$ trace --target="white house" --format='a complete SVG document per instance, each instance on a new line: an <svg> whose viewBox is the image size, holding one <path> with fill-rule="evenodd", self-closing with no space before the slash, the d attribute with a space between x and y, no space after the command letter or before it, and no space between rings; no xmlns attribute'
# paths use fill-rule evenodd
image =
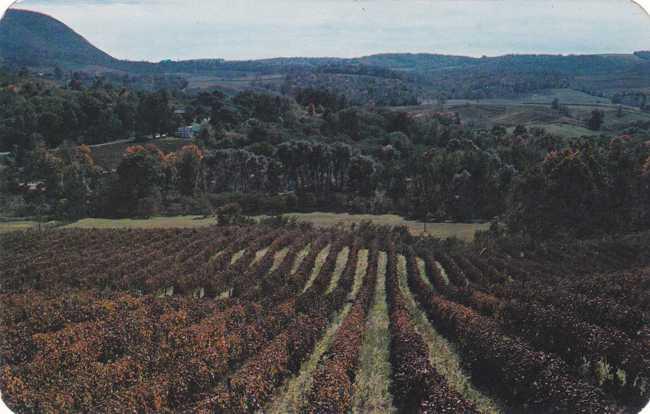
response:
<svg viewBox="0 0 650 414"><path fill-rule="evenodd" d="M195 122L190 125L177 128L177 134L180 138L191 139L197 136L201 130L202 124Z"/></svg>
<svg viewBox="0 0 650 414"><path fill-rule="evenodd" d="M177 129L177 133L178 137L188 139L192 139L193 137L193 131L192 126L182 126Z"/></svg>

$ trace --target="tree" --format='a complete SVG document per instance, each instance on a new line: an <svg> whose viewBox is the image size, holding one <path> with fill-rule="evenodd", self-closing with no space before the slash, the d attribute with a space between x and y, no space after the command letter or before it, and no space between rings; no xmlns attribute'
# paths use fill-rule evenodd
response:
<svg viewBox="0 0 650 414"><path fill-rule="evenodd" d="M39 115L38 120L38 132L44 136L49 147L55 147L60 144L62 140L60 136L62 125L61 118L56 113L52 112L44 112Z"/></svg>
<svg viewBox="0 0 650 414"><path fill-rule="evenodd" d="M145 94L140 101L138 107L138 120L142 123L139 130L149 132L154 139L158 133L163 132L169 128L169 122L172 118L172 110L169 104L169 97L166 91L160 91L155 93Z"/></svg>
<svg viewBox="0 0 650 414"><path fill-rule="evenodd" d="M513 132L514 135L517 136L523 136L527 135L528 132L525 126L524 126L520 124L516 126Z"/></svg>
<svg viewBox="0 0 650 414"><path fill-rule="evenodd" d="M574 149L550 152L543 162L528 171L517 184L513 196L513 201L508 217L508 224L512 231L522 231L537 237L548 237L559 233L588 234L599 228L596 224L601 222L599 197L602 192L597 163L592 158L589 149L578 150Z"/></svg>
<svg viewBox="0 0 650 414"><path fill-rule="evenodd" d="M391 112L386 116L388 121L387 132L400 132L404 134L409 134L411 128L413 123L413 120L410 114L406 112Z"/></svg>
<svg viewBox="0 0 650 414"><path fill-rule="evenodd" d="M357 108L347 108L343 110L338 112L338 118L340 130L348 134L352 139L356 140L360 139L360 122Z"/></svg>
<svg viewBox="0 0 650 414"><path fill-rule="evenodd" d="M464 170L459 173L454 175L451 184L451 188L450 199L448 203L450 207L450 212L456 220L464 220L471 219L475 213L472 200L476 198L476 195L474 191L473 178L471 174L466 170Z"/></svg>
<svg viewBox="0 0 650 414"><path fill-rule="evenodd" d="M253 143L268 141L269 136L269 132L267 126L262 122L256 119L251 119L249 123L250 127L247 135L250 142Z"/></svg>
<svg viewBox="0 0 650 414"><path fill-rule="evenodd" d="M39 204L46 204L50 207L56 204L62 182L64 166L63 160L56 156L43 144L38 144L34 149L27 154L26 165L24 176L29 187L37 184L40 191L36 192L43 195L43 199L39 200ZM27 196L34 192L28 191Z"/></svg>
<svg viewBox="0 0 650 414"><path fill-rule="evenodd" d="M62 70L57 64L54 69L54 75L55 79L60 80L62 80L64 75Z"/></svg>
<svg viewBox="0 0 650 414"><path fill-rule="evenodd" d="M223 106L213 107L210 113L210 124L214 127L216 131L222 131L233 127L240 123L242 120L241 114L235 106L230 103L225 103Z"/></svg>
<svg viewBox="0 0 650 414"><path fill-rule="evenodd" d="M601 128L604 121L605 115L603 111L601 110L593 110L591 116L591 117L587 122L587 127L592 130L595 131L599 131Z"/></svg>
<svg viewBox="0 0 650 414"><path fill-rule="evenodd" d="M314 105L314 110L318 107L322 107L326 110L333 111L338 111L342 109L346 106L346 99L344 95L338 95L325 89L304 88L296 91L295 98L298 103L303 106L307 106Z"/></svg>
<svg viewBox="0 0 650 414"><path fill-rule="evenodd" d="M349 176L349 184L351 190L361 195L368 196L372 194L375 188L374 183L374 176L377 168L375 160L370 157L360 155L356 155L351 160Z"/></svg>
<svg viewBox="0 0 650 414"><path fill-rule="evenodd" d="M233 98L233 103L239 107L241 112L245 114L247 119L253 117L261 120L265 122L277 122L284 113L290 110L290 103L287 98L268 94L263 94L250 91L246 91L239 94Z"/></svg>
<svg viewBox="0 0 650 414"><path fill-rule="evenodd" d="M183 146L181 150L177 152L176 159L176 167L178 179L177 184L180 193L187 196L193 196L195 192L200 186L202 175L202 167L203 153L195 144Z"/></svg>
<svg viewBox="0 0 650 414"><path fill-rule="evenodd" d="M243 214L241 206L237 203L230 203L218 208L216 211L217 223L221 226L236 224L242 222L243 218Z"/></svg>
<svg viewBox="0 0 650 414"><path fill-rule="evenodd" d="M641 208L641 222L647 226L650 226L650 211L647 207L650 203L650 156L648 156L641 168L641 176L640 185L641 189L640 204L642 206L646 206Z"/></svg>
<svg viewBox="0 0 650 414"><path fill-rule="evenodd" d="M216 147L217 143L217 138L216 140L217 133L214 129L211 124L205 124L207 125L202 125L196 138L196 140L201 148L205 149L208 148L212 148Z"/></svg>
<svg viewBox="0 0 650 414"><path fill-rule="evenodd" d="M413 148L413 144L407 135L401 132L394 132L387 135L383 141L384 144L393 146L398 152L405 155L410 154Z"/></svg>
<svg viewBox="0 0 650 414"><path fill-rule="evenodd" d="M57 206L59 216L69 219L77 219L88 215L96 189L97 171L90 147L84 145L77 147L67 147L62 149L62 154L65 165L61 185L61 192Z"/></svg>
<svg viewBox="0 0 650 414"><path fill-rule="evenodd" d="M491 133L496 136L499 137L505 136L507 133L507 131L505 127L501 125L496 125L491 129Z"/></svg>
<svg viewBox="0 0 650 414"><path fill-rule="evenodd" d="M560 109L560 105L559 100L558 98L554 98L551 104L551 109L555 110L559 110Z"/></svg>
<svg viewBox="0 0 650 414"><path fill-rule="evenodd" d="M215 90L210 93L208 92L203 92L199 93L199 94L195 100L195 103L201 106L213 108L221 108L224 104L226 97L220 90Z"/></svg>
<svg viewBox="0 0 650 414"><path fill-rule="evenodd" d="M133 101L125 99L121 99L115 107L114 112L120 121L122 129L122 136L129 139L135 131L138 113L138 109Z"/></svg>
<svg viewBox="0 0 650 414"><path fill-rule="evenodd" d="M61 218L72 219L83 217L89 213L92 199L96 189L97 171L90 148L84 145L78 147L65 144L55 152L50 150L41 144L28 154L26 164L26 170L23 177L29 183L26 194L26 200L38 204L40 213L51 213ZM36 185L37 190L33 191Z"/></svg>
<svg viewBox="0 0 650 414"><path fill-rule="evenodd" d="M148 216L156 212L157 205L160 201L160 188L165 182L165 175L163 167L164 154L154 145L150 144L144 147L139 145L128 147L117 169L118 178L115 190L117 204L114 209L121 215L129 216L135 214L143 216Z"/></svg>
<svg viewBox="0 0 650 414"><path fill-rule="evenodd" d="M437 96L437 102L439 110L442 111L444 110L444 107L447 101L447 96L443 93L442 93Z"/></svg>

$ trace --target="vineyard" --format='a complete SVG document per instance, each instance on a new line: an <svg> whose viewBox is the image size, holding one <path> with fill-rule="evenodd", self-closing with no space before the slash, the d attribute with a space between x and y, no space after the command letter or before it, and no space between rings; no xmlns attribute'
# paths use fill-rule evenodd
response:
<svg viewBox="0 0 650 414"><path fill-rule="evenodd" d="M604 413L637 412L650 400L650 265L647 234L606 241L585 241L521 250L502 246L482 250L365 224L354 231L291 226L246 225L189 229L27 231L0 235L0 383L4 402L16 412L298 412L321 413L368 412L480 413L521 412Z"/></svg>

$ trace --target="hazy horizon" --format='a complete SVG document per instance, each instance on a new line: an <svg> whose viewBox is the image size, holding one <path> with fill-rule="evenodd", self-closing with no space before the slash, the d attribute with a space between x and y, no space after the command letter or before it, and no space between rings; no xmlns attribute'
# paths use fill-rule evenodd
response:
<svg viewBox="0 0 650 414"><path fill-rule="evenodd" d="M46 13L68 25L96 46L117 58L133 60L196 59L206 58L249 59L298 56L305 57L356 57L379 53L435 53L472 56L514 54L571 54L626 53L650 48L650 17L638 6L627 0L440 0L436 1L418 0L397 2L393 0L269 0L261 4L251 0L199 0L189 4L180 0L154 0L145 2L134 0L24 0L14 7Z"/></svg>

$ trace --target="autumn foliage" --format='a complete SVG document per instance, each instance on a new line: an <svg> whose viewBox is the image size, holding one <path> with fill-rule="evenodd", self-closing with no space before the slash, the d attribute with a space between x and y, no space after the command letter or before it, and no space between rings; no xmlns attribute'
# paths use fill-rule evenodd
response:
<svg viewBox="0 0 650 414"><path fill-rule="evenodd" d="M0 329L0 386L6 403L16 412L251 412L265 409L282 395L285 384L297 376L327 331L333 336L312 370L301 411L319 413L347 412L354 407L356 383L363 365L359 359L372 302L377 299L377 273L385 270L390 372L387 376L393 405L404 412L477 412L479 403L434 368L428 345L413 312L416 308L438 333L452 343L468 379L512 411L602 413L639 410L650 398L650 337L647 326L650 309L650 271L648 267L647 235L538 247L520 258L503 248L485 252L438 243L383 229L363 227L354 233L338 229L316 230L306 227L247 225L184 229L134 230L63 230L15 233L0 235ZM386 254L387 268L379 269L378 256Z"/></svg>

